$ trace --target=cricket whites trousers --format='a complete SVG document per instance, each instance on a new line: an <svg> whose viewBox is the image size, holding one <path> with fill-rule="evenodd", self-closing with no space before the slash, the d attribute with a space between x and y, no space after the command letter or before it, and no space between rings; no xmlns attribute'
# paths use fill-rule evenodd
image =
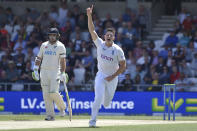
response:
<svg viewBox="0 0 197 131"><path fill-rule="evenodd" d="M60 71L58 70L51 70L41 69L40 73L41 83L42 90L44 102L45 102L46 114L48 116L55 116L54 107L54 101L60 111L63 110L65 110L66 106L61 95L59 93L59 89L60 79L59 81L60 75Z"/></svg>
<svg viewBox="0 0 197 131"><path fill-rule="evenodd" d="M118 81L118 77L116 77L111 81L109 82L104 79L109 75L107 75L105 74L99 71L98 71L96 75L95 81L94 92L95 90L95 95L94 102L92 106L91 115L91 120L96 120L98 113L99 110L102 104L105 106L103 107L108 107L110 104L112 100L115 93L115 91L117 87Z"/></svg>

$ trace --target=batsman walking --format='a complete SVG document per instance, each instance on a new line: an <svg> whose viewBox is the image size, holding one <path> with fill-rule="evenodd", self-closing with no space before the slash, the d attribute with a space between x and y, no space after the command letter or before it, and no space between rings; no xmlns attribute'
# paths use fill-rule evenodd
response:
<svg viewBox="0 0 197 131"><path fill-rule="evenodd" d="M33 68L34 72L32 72L32 76L34 80L39 81L37 80L41 79L41 84L43 96L45 104L46 112L46 116L45 120L50 121L56 120L55 119L54 105L53 102L57 105L58 109L60 112L60 116L64 116L65 114L65 110L66 106L62 97L59 93L59 87L60 81L67 81L68 77L66 73L65 74L66 64L66 59L65 61L66 54L66 50L63 44L58 40L60 36L59 32L57 28L50 28L49 32L48 33L48 38L49 40L41 44L40 50L35 60L35 64ZM38 70L40 66L40 76Z"/></svg>
<svg viewBox="0 0 197 131"><path fill-rule="evenodd" d="M124 53L123 51L118 45L114 44L115 35L115 31L114 28L107 28L104 37L105 41L104 41L100 38L98 36L95 30L92 18L92 16L93 4L92 7L87 8L88 24L88 28L92 38L96 46L97 50L98 71L95 78L95 87L94 85L95 96L94 101L91 112L91 118L89 122L89 127L96 127L96 122L99 109L102 104L106 107L110 105L110 103L112 100L116 90L118 82L118 75L122 73L125 69L126 67L126 63Z"/></svg>

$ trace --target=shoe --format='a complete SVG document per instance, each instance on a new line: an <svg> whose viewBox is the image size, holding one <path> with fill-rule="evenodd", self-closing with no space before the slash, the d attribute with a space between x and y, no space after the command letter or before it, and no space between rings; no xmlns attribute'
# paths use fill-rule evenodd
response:
<svg viewBox="0 0 197 131"><path fill-rule="evenodd" d="M56 119L52 116L48 116L44 119L47 121L54 121Z"/></svg>
<svg viewBox="0 0 197 131"><path fill-rule="evenodd" d="M96 120L90 120L89 123L89 127L94 128L96 127Z"/></svg>
<svg viewBox="0 0 197 131"><path fill-rule="evenodd" d="M61 110L59 115L61 116L59 117L64 117L65 115L65 111L63 110Z"/></svg>

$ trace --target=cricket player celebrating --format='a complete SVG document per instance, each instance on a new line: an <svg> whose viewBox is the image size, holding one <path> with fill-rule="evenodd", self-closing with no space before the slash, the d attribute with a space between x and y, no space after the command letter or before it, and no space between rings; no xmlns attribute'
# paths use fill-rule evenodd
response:
<svg viewBox="0 0 197 131"><path fill-rule="evenodd" d="M92 38L97 48L97 51L98 71L96 75L95 82L95 88L94 86L95 94L94 102L93 104L91 114L91 119L89 122L89 127L96 127L96 120L100 106L103 104L105 108L106 107L110 105L110 103L112 100L116 90L118 82L118 75L122 73L125 70L126 66L125 58L123 50L117 45L113 42L115 38L115 29L111 28L106 29L106 32L104 37L105 41L98 37L97 33L95 31L94 25L92 20L92 16L93 4L91 8L87 8L88 24L88 28Z"/></svg>
<svg viewBox="0 0 197 131"><path fill-rule="evenodd" d="M65 61L66 54L66 50L64 46L58 39L60 35L58 29L56 28L50 28L50 30L48 33L48 38L49 40L41 44L40 50L35 60L35 64L33 68L34 72L32 72L32 76L34 80L39 81L39 77L41 80L41 84L43 95L43 96L45 103L46 113L47 117L44 119L48 121L53 121L55 116L54 107L53 102L55 102L60 112L60 116L64 116L65 114L65 109L66 107L62 97L59 93L59 87L60 81L67 81L68 77L66 73L65 74L66 64L66 59ZM40 76L40 77L38 71L39 69L41 63Z"/></svg>

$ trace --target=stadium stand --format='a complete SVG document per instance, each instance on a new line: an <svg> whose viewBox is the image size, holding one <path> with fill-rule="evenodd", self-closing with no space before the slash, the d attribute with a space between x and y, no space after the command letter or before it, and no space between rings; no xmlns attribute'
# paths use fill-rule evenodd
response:
<svg viewBox="0 0 197 131"><path fill-rule="evenodd" d="M94 82L94 77L97 70L96 64L95 47L89 35L87 28L87 17L80 5L76 4L72 5L72 11L64 1L60 6L52 5L49 10L39 11L35 8L26 8L22 15L16 15L10 7L5 8L0 5L0 79L1 85L0 90L4 91L5 90L27 90L26 87L30 90L40 90L39 84L32 80L31 73L35 57L39 50L41 43L47 40L46 32L49 27L58 27L61 35L60 40L65 45L67 52L67 72L70 78L69 85L69 90L92 90L92 85ZM147 44L143 43L147 38L149 32L147 28L147 21L150 17L148 11L145 6L141 5L137 11L130 8L126 8L122 15L115 19L108 13L102 18L99 17L98 12L95 12L93 17L96 31L102 39L106 27L115 27L117 31L115 43L122 47L127 59L127 71L119 76L119 85L118 90L125 91L161 91L161 84L168 83L175 83L179 85L178 91L196 91L196 87L192 88L197 82L196 64L197 60L197 17L189 12L186 8L182 8L181 12L177 14L174 24L176 26L170 27L169 32L164 33L162 38L160 39L149 41ZM187 87L191 85L191 89Z"/></svg>

